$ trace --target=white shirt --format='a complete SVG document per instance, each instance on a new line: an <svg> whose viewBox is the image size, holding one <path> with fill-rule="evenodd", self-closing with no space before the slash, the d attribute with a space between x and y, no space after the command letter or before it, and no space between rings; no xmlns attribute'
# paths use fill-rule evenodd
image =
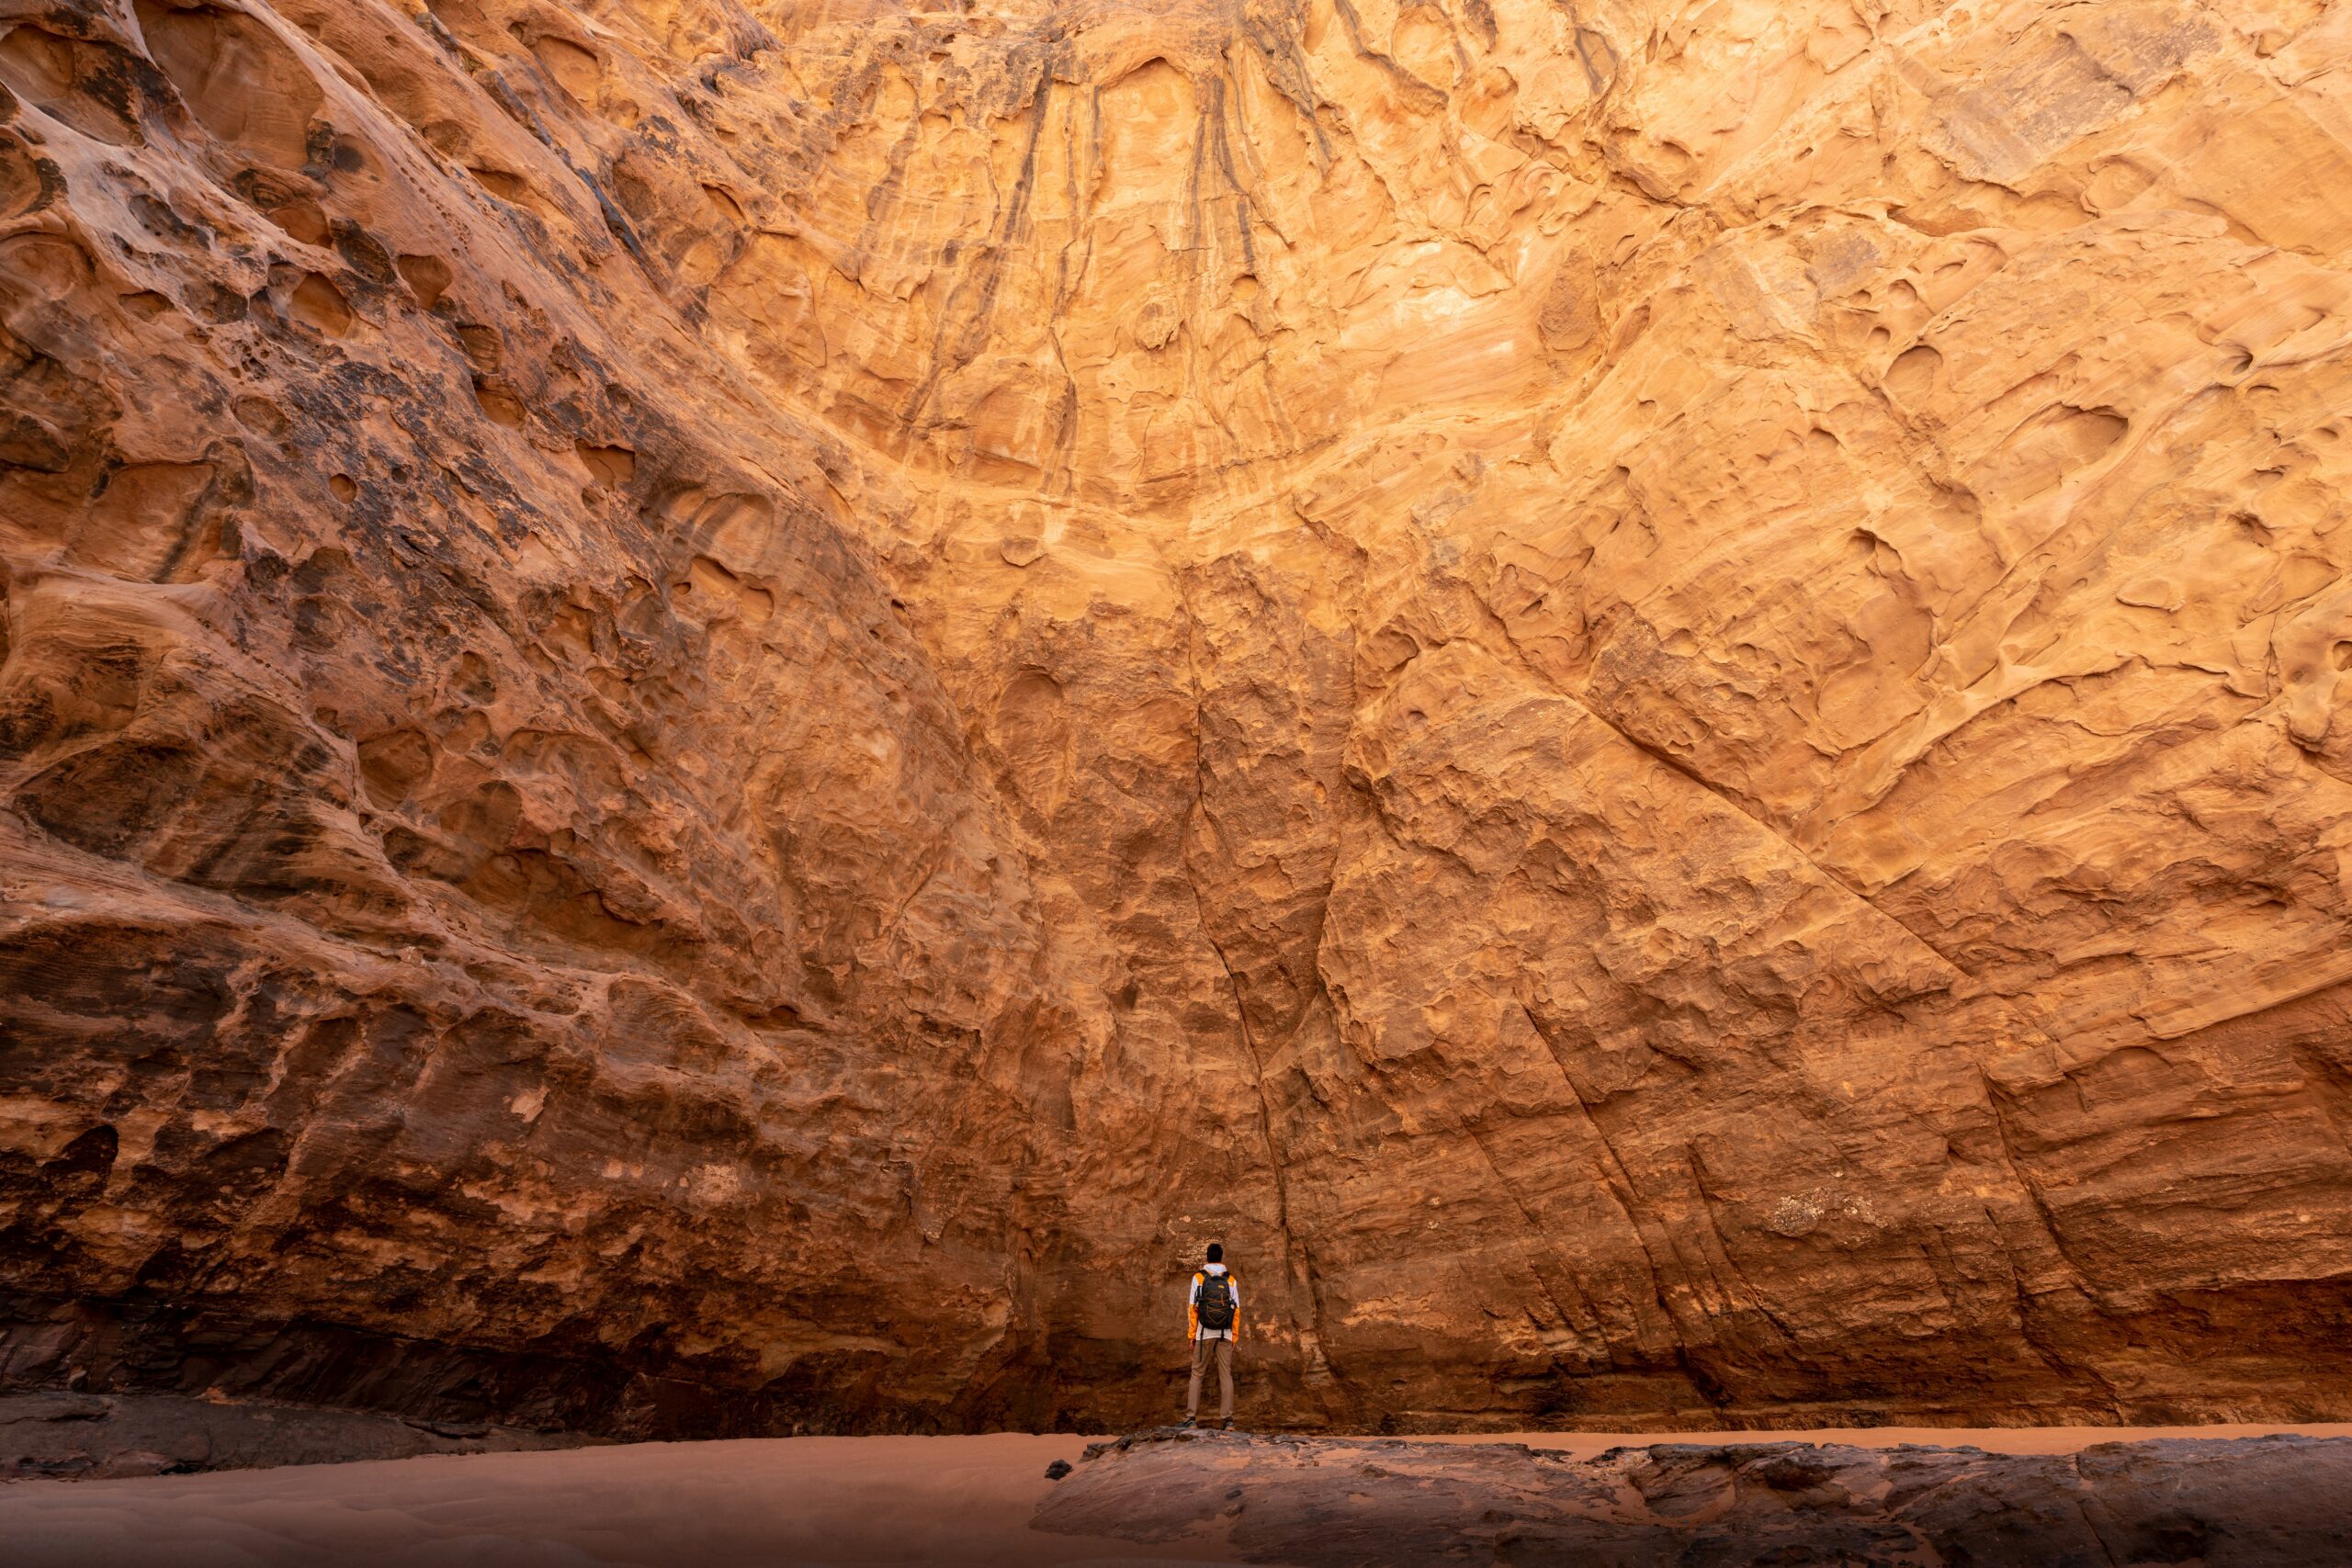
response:
<svg viewBox="0 0 2352 1568"><path fill-rule="evenodd" d="M1200 1273L1196 1273L1188 1290L1187 1313L1188 1329L1194 1329L1196 1338L1215 1340L1234 1338L1233 1329L1216 1330L1196 1328L1197 1319L1195 1314L1204 1275L1224 1275L1228 1272L1225 1264L1210 1262ZM1241 1301L1237 1279L1228 1281L1234 1305L1235 1322L1238 1326Z"/></svg>

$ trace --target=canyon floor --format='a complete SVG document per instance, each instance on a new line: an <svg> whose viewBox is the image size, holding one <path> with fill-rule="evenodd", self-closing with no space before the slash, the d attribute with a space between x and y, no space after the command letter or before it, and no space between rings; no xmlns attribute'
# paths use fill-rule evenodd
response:
<svg viewBox="0 0 2352 1568"><path fill-rule="evenodd" d="M614 1445L557 1452L502 1452L80 1483L28 1481L0 1488L0 1536L16 1568L235 1568L698 1564L698 1568L1224 1562L1330 1568L1446 1562L1639 1565L1783 1563L2035 1565L2181 1562L2292 1568L2346 1561L2352 1540L2352 1425L2286 1427L1907 1429L1690 1434L1544 1433L1401 1439L1154 1431L1101 1443L1075 1435L785 1438ZM1074 1466L1058 1483L1045 1473L1057 1459Z"/></svg>

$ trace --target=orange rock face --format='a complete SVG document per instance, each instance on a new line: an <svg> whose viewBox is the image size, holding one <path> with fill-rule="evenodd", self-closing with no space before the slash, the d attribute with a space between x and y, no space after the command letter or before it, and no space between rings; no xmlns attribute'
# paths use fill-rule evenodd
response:
<svg viewBox="0 0 2352 1568"><path fill-rule="evenodd" d="M1246 1284L1245 1415L1309 1426L2341 1415L2352 1360L2352 7L2310 0L2062 4L983 0L970 10L709 0L0 0L0 1377L276 1396L639 1434L1136 1420L1166 1414L1181 1374L1181 1270L1221 1237Z"/></svg>

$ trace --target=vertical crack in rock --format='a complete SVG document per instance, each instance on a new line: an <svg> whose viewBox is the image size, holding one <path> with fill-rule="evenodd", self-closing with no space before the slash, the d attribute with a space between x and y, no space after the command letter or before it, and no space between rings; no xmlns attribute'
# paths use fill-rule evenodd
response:
<svg viewBox="0 0 2352 1568"><path fill-rule="evenodd" d="M1205 701L1198 667L1199 620L1180 589L1179 609L1183 620L1188 676L1192 688L1195 763L1192 801L1186 821L1185 875L1194 901L1194 916L1202 935L1215 955L1233 1003L1233 1023L1250 1060L1260 1135L1274 1183L1277 1229L1283 1242L1287 1280L1285 1296L1294 1305L1302 1288L1306 1295L1307 1319L1303 1325L1303 1366L1329 1365L1322 1348L1320 1294L1314 1280L1312 1258L1293 1230L1290 1218L1289 1179L1267 1095L1264 1057L1250 1018L1249 998L1216 932L1217 921L1192 869L1200 833L1210 828Z"/></svg>

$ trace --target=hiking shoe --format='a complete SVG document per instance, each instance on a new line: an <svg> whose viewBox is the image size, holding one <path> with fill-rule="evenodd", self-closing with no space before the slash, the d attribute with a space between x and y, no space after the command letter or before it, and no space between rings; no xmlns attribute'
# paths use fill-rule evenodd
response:
<svg viewBox="0 0 2352 1568"><path fill-rule="evenodd" d="M1222 1422L1222 1429L1227 1431L1235 1430L1235 1424L1233 1419L1228 1417Z"/></svg>
<svg viewBox="0 0 2352 1568"><path fill-rule="evenodd" d="M1195 1418L1189 1415L1177 1424L1180 1429L1193 1427L1196 1424Z"/></svg>

